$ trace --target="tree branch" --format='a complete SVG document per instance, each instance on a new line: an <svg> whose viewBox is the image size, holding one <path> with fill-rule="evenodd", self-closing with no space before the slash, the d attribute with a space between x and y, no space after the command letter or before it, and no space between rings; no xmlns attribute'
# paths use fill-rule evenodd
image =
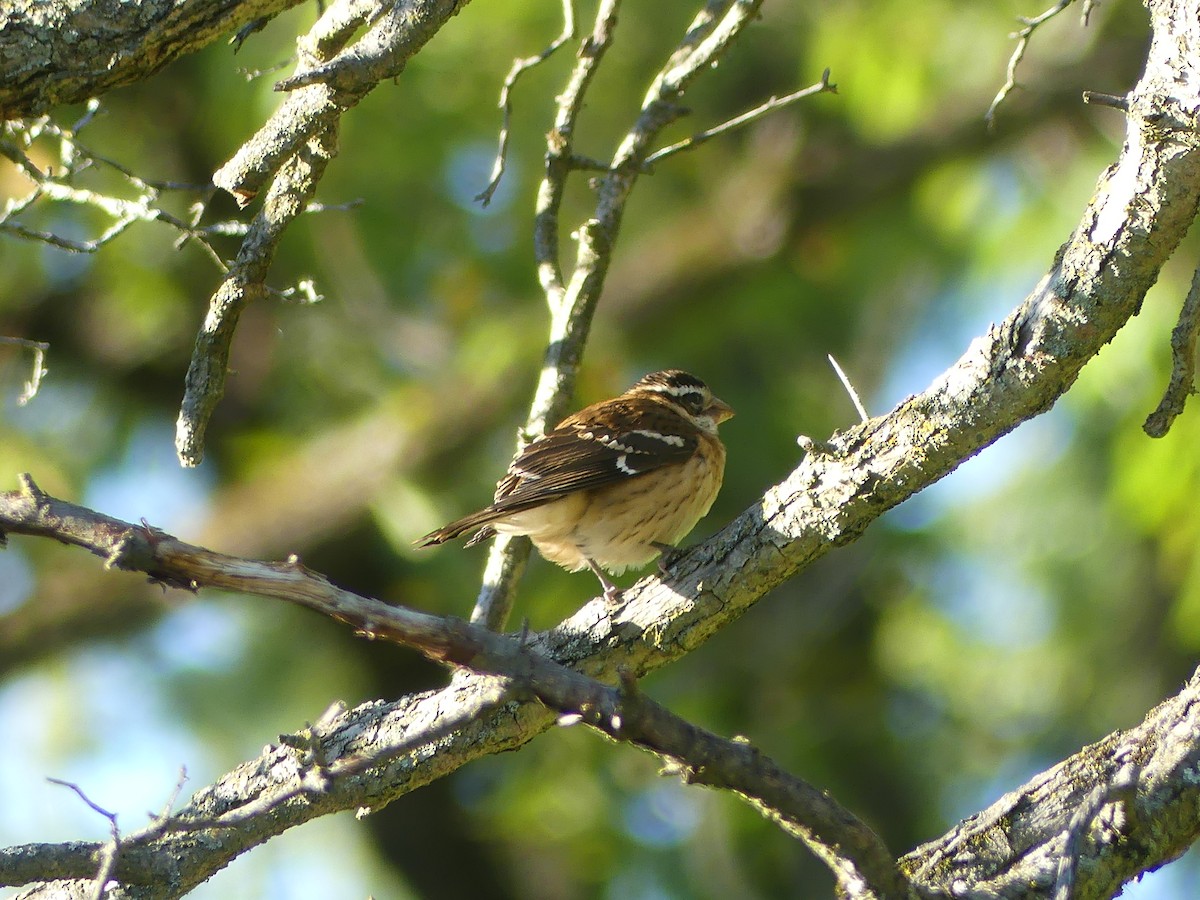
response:
<svg viewBox="0 0 1200 900"><path fill-rule="evenodd" d="M337 125L342 114L354 106L380 82L398 76L406 64L468 0L415 0L405 3L363 0L335 0L301 42L301 72L276 84L276 89L291 93L259 131L213 176L213 183L234 195L242 203L248 203L275 172L311 139ZM358 40L348 44L359 27L369 26Z"/></svg>
<svg viewBox="0 0 1200 900"><path fill-rule="evenodd" d="M231 345L238 320L247 303L268 295L265 279L284 231L293 220L304 211L314 194L325 168L337 151L336 127L311 139L276 175L261 210L255 217L236 257L210 301L209 309L197 338L185 382L185 391L176 425L176 451L184 466L196 466L202 461L205 434L210 415L223 395Z"/></svg>
<svg viewBox="0 0 1200 900"><path fill-rule="evenodd" d="M1178 857L1200 836L1200 788L1194 775L1200 756L1200 672L1196 671L1182 691L1150 712L1142 724L1126 732L1115 732L1039 775L936 840L915 849L899 861L919 892L956 884L970 886L955 896L999 898L1051 897L1066 884L1074 884L1073 898L1105 898L1113 896L1123 883L1142 872Z"/></svg>
<svg viewBox="0 0 1200 900"><path fill-rule="evenodd" d="M1170 343L1172 356L1172 368L1168 385L1158 406L1147 418L1142 429L1151 437L1164 437L1174 421L1183 410L1188 397L1196 392L1195 375L1197 336L1200 332L1200 266L1194 272L1190 288L1184 300L1177 323L1172 332Z"/></svg>
<svg viewBox="0 0 1200 900"><path fill-rule="evenodd" d="M439 739L504 702L532 696L560 712L572 714L617 739L635 743L671 760L689 781L736 791L814 849L843 883L865 885L872 893L859 896L898 897L907 891L882 841L863 823L816 788L793 777L744 742L726 741L686 722L636 692L633 678L625 671L621 691L608 688L532 650L522 635L517 641L453 618L435 616L384 603L337 588L293 559L278 565L227 556L188 544L147 525L135 526L45 495L26 474L18 491L0 494L0 528L8 532L48 537L86 549L105 560L106 567L145 572L155 582L188 590L211 587L285 600L315 610L352 626L359 635L412 647L431 658L502 678L479 701L462 706L433 729L416 728L401 739L347 755L331 755L316 726L283 743L305 752L295 779L263 791L250 802L213 816L184 815L155 823L143 832L120 841L114 815L103 811L113 825L114 840L87 852L100 855L100 885L114 872L128 883L147 871L137 866L116 868L127 852L180 834L241 828L281 811L287 804L330 792L350 777ZM60 870L54 876L78 874ZM0 880L5 868L0 854Z"/></svg>
<svg viewBox="0 0 1200 900"><path fill-rule="evenodd" d="M114 3L103 0L87 0L65 4L56 0L34 0L0 9L0 121L37 116L58 105L82 102L121 86L147 78L175 59L197 50L252 21L269 18L297 4L298 0L147 0L137 3Z"/></svg>
<svg viewBox="0 0 1200 900"><path fill-rule="evenodd" d="M196 466L202 461L205 434L210 416L223 395L230 347L240 314L248 302L269 292L264 282L283 231L311 199L327 164L336 153L340 115L355 105L381 81L398 75L406 63L467 0L415 0L411 3L368 2L364 0L336 0L300 43L303 72L276 87L293 91L262 128L213 177L213 183L234 195L242 205L247 205L270 178L268 197L244 240L236 260L212 298L193 351L176 426L176 451L183 466ZM346 44L362 25L370 26L356 42Z"/></svg>
<svg viewBox="0 0 1200 900"><path fill-rule="evenodd" d="M573 141L576 122L598 65L612 41L621 0L601 0L591 33L584 41L566 87L559 96L554 124L547 136L546 170L538 190L534 227L534 243L539 279L551 313L550 335L527 422L518 441L518 449L566 414L595 309L601 293L628 199L662 130L685 112L678 102L692 82L725 54L742 31L756 16L763 0L709 0L647 89L637 120L622 139L595 186L598 199L592 216L572 231L577 243L576 259L568 281L564 282L559 253L561 237L558 217L568 177L576 167ZM490 551L483 582L471 619L499 630L511 611L514 587L530 551L527 538L497 538Z"/></svg>
<svg viewBox="0 0 1200 900"><path fill-rule="evenodd" d="M1023 29L1010 36L1016 39L1017 43L1007 65L1005 81L992 101L985 115L985 121L989 129L994 128L996 111L1016 86L1016 71L1023 59L1033 33L1042 25L1066 9L1075 0L1056 0L1053 6L1034 17L1020 17ZM1083 24L1087 23L1090 4L1085 2L1084 12L1082 18Z"/></svg>

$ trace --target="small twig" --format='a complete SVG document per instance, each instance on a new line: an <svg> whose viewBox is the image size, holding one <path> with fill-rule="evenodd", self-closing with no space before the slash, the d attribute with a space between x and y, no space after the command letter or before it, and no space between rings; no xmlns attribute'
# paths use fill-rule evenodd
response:
<svg viewBox="0 0 1200 900"><path fill-rule="evenodd" d="M502 86L499 105L503 112L502 123L499 134L498 150L488 184L474 199L480 202L483 207L487 207L504 174L507 156L512 108L511 93L519 77L526 71L542 63L557 51L566 41L574 39L576 35L575 14L573 0L562 0L563 14L563 30L540 54L515 60Z"/></svg>
<svg viewBox="0 0 1200 900"><path fill-rule="evenodd" d="M1196 393L1195 380L1196 351L1197 337L1200 332L1200 266L1194 273L1190 288L1184 300L1178 320L1171 337L1172 369L1168 385L1157 407L1147 418L1142 428L1150 437L1162 437L1166 435L1176 417L1182 412L1189 395Z"/></svg>
<svg viewBox="0 0 1200 900"><path fill-rule="evenodd" d="M833 356L830 353L827 357L830 363L849 395L851 400L860 416L860 420L864 422L868 421L869 417L859 396L843 370Z"/></svg>
<svg viewBox="0 0 1200 900"><path fill-rule="evenodd" d="M187 767L181 765L176 783L161 811L157 814L149 813L151 821L145 828L128 836L125 840L126 844L150 841L158 838L170 831L173 819L172 812L182 790L188 779Z"/></svg>
<svg viewBox="0 0 1200 900"><path fill-rule="evenodd" d="M248 82L254 81L262 77L273 74L295 63L294 57L290 57L282 60L262 69L238 68L236 72Z"/></svg>
<svg viewBox="0 0 1200 900"><path fill-rule="evenodd" d="M738 129L771 113L808 97L822 93L837 93L837 85L829 82L830 69L826 68L818 82L810 86L781 97L774 96L764 103L713 128L702 131L688 138L654 152L647 157L644 164L647 169L656 163L679 152L692 149L716 136Z"/></svg>
<svg viewBox="0 0 1200 900"><path fill-rule="evenodd" d="M110 839L103 846L100 852L100 863L95 876L90 900L103 900L107 884L115 867L120 851L121 842L116 813L111 812L101 807L90 799L77 784L48 776L48 782L71 789L91 809L108 820L110 828Z"/></svg>
<svg viewBox="0 0 1200 900"><path fill-rule="evenodd" d="M1127 95L1114 95L1106 93L1093 91L1083 91L1082 96L1083 102L1088 104L1105 106L1118 109L1127 112L1129 109L1129 99Z"/></svg>
<svg viewBox="0 0 1200 900"><path fill-rule="evenodd" d="M198 206L201 211L215 190L212 186L143 178L121 163L91 151L77 140L78 131L90 123L100 107L94 100L80 119L68 129L47 119L39 120L36 127L27 124L13 134L26 148L43 135L59 140L58 154L61 164L53 173L44 172L31 161L22 147L11 141L0 141L0 154L11 160L34 186L25 197L8 200L0 214L0 231L27 240L36 240L69 252L94 254L137 222L162 222L178 230L180 234L176 247L194 240L222 272L226 266L207 239L208 234L218 233L218 225L197 229L196 222L185 222L161 208L158 201L164 192L190 192L201 196ZM96 209L113 221L97 236L87 240L72 239L27 226L15 219L42 199ZM102 166L119 173L137 194L131 200L79 187L71 182L91 166Z"/></svg>
<svg viewBox="0 0 1200 900"><path fill-rule="evenodd" d="M999 106L1016 86L1016 72L1025 54L1031 36L1037 28L1067 8L1075 0L1060 0L1035 18L1019 18L1024 27L1011 36L1017 39L1017 44L1009 60L1006 71L1006 79L990 105L985 115L985 121L989 130L994 128L995 116ZM1091 5L1085 4L1085 23Z"/></svg>
<svg viewBox="0 0 1200 900"><path fill-rule="evenodd" d="M15 345L31 350L33 356L32 373L17 401L20 406L26 405L38 392L42 379L47 373L45 366L45 355L49 348L48 343L20 338L0 336L0 343Z"/></svg>
<svg viewBox="0 0 1200 900"><path fill-rule="evenodd" d="M837 454L837 448L831 442L825 441L821 441L814 439L809 436L801 434L797 436L796 441L798 445L805 453L815 457L828 456L833 456Z"/></svg>

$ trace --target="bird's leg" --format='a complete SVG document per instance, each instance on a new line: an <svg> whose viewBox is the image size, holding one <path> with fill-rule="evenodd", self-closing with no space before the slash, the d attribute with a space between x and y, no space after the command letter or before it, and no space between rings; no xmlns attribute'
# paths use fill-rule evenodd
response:
<svg viewBox="0 0 1200 900"><path fill-rule="evenodd" d="M610 580L603 571L592 559L585 557L586 563L600 581L604 589L604 599L609 603L615 603L620 599L621 589Z"/></svg>
<svg viewBox="0 0 1200 900"><path fill-rule="evenodd" d="M665 575L670 567L683 555L685 551L678 547L664 542L654 541L650 544L661 552L657 565L659 573Z"/></svg>

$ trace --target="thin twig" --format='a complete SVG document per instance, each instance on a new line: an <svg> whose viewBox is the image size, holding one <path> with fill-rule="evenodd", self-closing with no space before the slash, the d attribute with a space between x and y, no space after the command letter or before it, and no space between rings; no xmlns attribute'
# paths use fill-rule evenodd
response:
<svg viewBox="0 0 1200 900"><path fill-rule="evenodd" d="M1196 392L1195 381L1196 351L1197 338L1200 333L1200 266L1195 270L1189 290L1184 300L1177 323L1173 330L1170 343L1172 354L1172 369L1168 385L1157 407L1147 418L1142 429L1151 437L1162 437L1166 435L1175 419L1183 410L1188 397Z"/></svg>
<svg viewBox="0 0 1200 900"><path fill-rule="evenodd" d="M860 422L867 422L869 417L861 400L857 392L849 380L846 374L833 356L830 353L827 357L830 363L846 390L860 417Z"/></svg>
<svg viewBox="0 0 1200 900"><path fill-rule="evenodd" d="M91 809L108 820L110 829L110 839L103 846L100 852L100 864L94 877L91 900L103 900L107 884L114 870L120 853L121 843L120 833L117 822L117 814L109 811L92 801L77 784L48 776L47 781L70 789Z"/></svg>
<svg viewBox="0 0 1200 900"><path fill-rule="evenodd" d="M1129 97L1126 95L1114 95L1106 93L1093 91L1082 91L1082 98L1084 103L1095 105L1105 106L1118 109L1125 112L1129 111Z"/></svg>
<svg viewBox="0 0 1200 900"><path fill-rule="evenodd" d="M575 13L573 0L562 0L563 16L563 28L559 35L540 53L534 56L516 59L502 86L499 104L504 114L499 134L498 149L488 184L474 199L480 202L483 207L487 207L504 174L507 156L512 108L511 93L519 77L526 71L542 63L557 51L566 41L574 39L576 35Z"/></svg>
<svg viewBox="0 0 1200 900"><path fill-rule="evenodd" d="M1035 18L1019 18L1024 27L1013 35L1017 40L1017 44L1009 60L1006 71L1006 79L990 105L985 115L985 121L989 130L994 128L995 116L999 106L1016 86L1016 72L1025 54L1031 36L1038 27L1067 8L1075 0L1060 0ZM1085 5L1085 22L1090 6Z"/></svg>
<svg viewBox="0 0 1200 900"><path fill-rule="evenodd" d="M36 124L10 128L10 132L24 147L13 141L0 141L0 153L12 161L33 185L26 197L9 199L0 215L0 231L27 240L39 241L69 252L93 254L122 234L135 222L161 222L179 230L176 248L194 240L222 272L226 265L206 238L228 228L224 223L200 228L165 211L158 203L164 192L194 193L200 197L197 205L201 212L215 190L212 186L143 178L121 163L94 152L78 142L78 131L90 123L99 108L98 102L91 102L83 116L70 128L63 128L45 117ZM15 219L43 199L95 209L112 220L97 237L82 240L68 238L31 227ZM71 182L93 165L118 172L137 194L131 199L113 196L77 186ZM44 172L30 160L24 149L44 135L59 140L58 155L61 165L54 173Z"/></svg>
<svg viewBox="0 0 1200 900"><path fill-rule="evenodd" d="M658 162L677 153L694 148L716 136L730 132L753 122L771 113L808 97L824 92L837 93L837 85L829 83L830 69L826 68L818 82L810 86L782 97L773 96L768 101L713 128L702 131L686 139L661 149L649 155L644 162L648 169Z"/></svg>

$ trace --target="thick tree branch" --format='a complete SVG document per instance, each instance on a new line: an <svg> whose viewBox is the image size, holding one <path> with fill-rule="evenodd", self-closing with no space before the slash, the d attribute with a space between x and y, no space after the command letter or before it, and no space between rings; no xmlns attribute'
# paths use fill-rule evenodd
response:
<svg viewBox="0 0 1200 900"><path fill-rule="evenodd" d="M156 582L190 590L211 587L276 598L304 606L350 624L359 634L416 648L429 657L500 677L491 690L431 728L415 729L400 740L333 757L312 727L284 744L305 751L303 768L293 781L262 792L253 801L213 817L184 816L158 821L138 835L90 848L40 878L80 875L72 866L96 866L129 882L151 878L146 861L117 865L130 851L153 852L165 840L200 831L212 832L250 826L311 795L328 793L342 782L403 753L424 747L506 701L533 696L557 711L576 716L617 739L634 742L667 758L691 781L736 791L813 848L844 884L856 886L857 896L896 897L907 893L900 875L881 840L862 822L817 789L793 777L744 742L727 741L689 724L636 692L633 678L626 675L618 692L532 651L522 635L517 641L459 620L392 606L337 588L293 559L279 565L223 555L182 542L149 526L135 526L45 495L26 475L20 490L0 495L0 528L7 532L49 537L81 547L105 559L106 566L145 572ZM0 851L0 882L12 883L30 865L28 847L18 855Z"/></svg>
<svg viewBox="0 0 1200 900"><path fill-rule="evenodd" d="M1140 726L1125 732L1115 732L1036 777L931 843L919 846L900 862L919 890L961 884L968 887L953 896L994 900L1053 896L1065 861L1070 858L1073 844L1079 856L1067 865L1073 870L1074 900L1111 897L1129 878L1181 855L1200 835L1200 783L1195 776L1200 760L1200 669L1180 693L1151 711Z"/></svg>
<svg viewBox="0 0 1200 900"><path fill-rule="evenodd" d="M58 105L83 102L115 88L147 78L167 64L255 20L269 18L296 4L299 0L145 0L136 4L109 0L78 0L69 4L56 0L31 0L25 3L0 5L0 121L39 115Z"/></svg>
<svg viewBox="0 0 1200 900"><path fill-rule="evenodd" d="M830 549L853 539L878 515L930 484L1023 421L1047 409L1139 307L1146 292L1196 215L1200 177L1197 137L1198 84L1176 77L1200 57L1200 0L1149 0L1154 35L1144 76L1131 95L1126 144L1117 165L1104 174L1075 234L1064 244L1043 281L1004 322L973 342L961 360L923 392L884 415L833 436L827 453L807 458L782 482L714 538L679 559L667 580L642 579L611 612L594 602L550 632L531 637L530 648L592 676L611 680L620 666L638 676L694 649L778 584ZM1084 839L1075 881L1078 897L1106 896L1130 874L1172 858L1196 836L1194 682L1183 694L1156 710L1129 743L1115 735L1034 781L1018 802L1005 801L965 825L966 839L950 837L918 850L905 869L931 890L962 896L1025 896L1052 888L1058 877L1058 851L1072 840L1074 809L1121 779L1131 761L1139 772L1132 806L1140 813L1118 826L1124 841ZM481 755L518 746L552 725L556 718L535 703L513 702L494 715L475 719L440 739L437 752L407 752L361 771L350 789L335 781L327 791L293 799L280 810L253 820L257 840L326 811L382 804ZM469 675L440 692L354 709L324 726L321 745L336 757L383 737L399 743L415 723L431 722L482 695L489 678ZM274 748L193 797L186 814L217 815L255 801L281 772L296 773L295 752ZM248 838L242 829L229 827L204 842L212 860L237 855ZM1031 863L1011 879L1017 855Z"/></svg>

